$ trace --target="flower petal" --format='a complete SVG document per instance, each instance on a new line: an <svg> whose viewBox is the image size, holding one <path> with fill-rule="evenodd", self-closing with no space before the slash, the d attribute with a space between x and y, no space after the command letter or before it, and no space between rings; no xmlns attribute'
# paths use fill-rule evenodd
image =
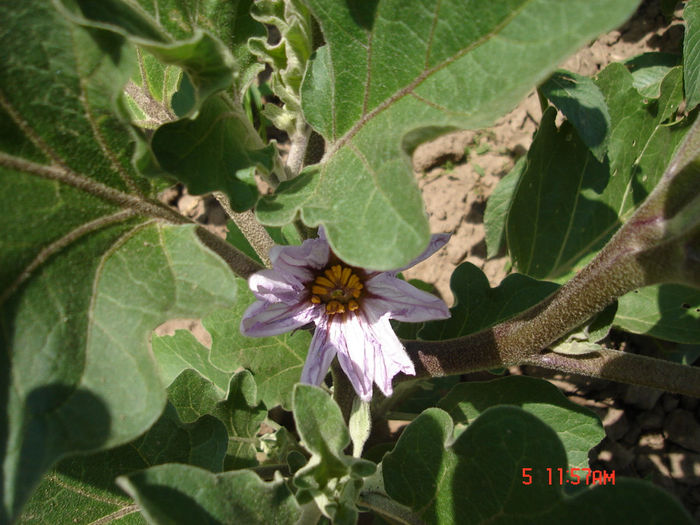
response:
<svg viewBox="0 0 700 525"><path fill-rule="evenodd" d="M426 249L417 257L404 266L400 268L393 270L389 273L396 275L397 273L412 267L426 259L443 247L449 240L452 235L449 233L443 233L439 234L433 234Z"/></svg>
<svg viewBox="0 0 700 525"><path fill-rule="evenodd" d="M429 320L450 318L450 313L448 307L440 298L416 288L405 281L399 279L386 272L374 276L365 283L365 288L369 295L362 300L362 309L371 310L379 317L388 313L388 317L405 322L420 322Z"/></svg>
<svg viewBox="0 0 700 525"><path fill-rule="evenodd" d="M300 283L305 283L314 279L314 271L324 267L328 262L330 250L326 239L306 239L300 246L282 246L276 245L271 248L270 253L270 257L274 270L280 272L287 278L291 277Z"/></svg>
<svg viewBox="0 0 700 525"><path fill-rule="evenodd" d="M330 342L329 335L329 329L326 315L321 315L316 321L316 329L310 345L300 380L303 383L315 385L320 385L328 372L331 363L336 354L336 347Z"/></svg>
<svg viewBox="0 0 700 525"><path fill-rule="evenodd" d="M248 281L249 287L258 300L270 302L282 302L289 305L296 304L304 300L308 295L305 286L293 278L290 283L283 273L273 270L262 270L252 275Z"/></svg>
<svg viewBox="0 0 700 525"><path fill-rule="evenodd" d="M283 303L274 303L263 301L255 301L246 311L241 319L240 330L243 335L250 337L264 337L278 335L292 330L314 321L321 315L319 306L308 303L301 303L290 305Z"/></svg>
<svg viewBox="0 0 700 525"><path fill-rule="evenodd" d="M337 339L338 358L341 366L353 385L359 397L364 401L369 401L372 396L372 384L376 383L380 390L387 396L392 395L392 379L397 373L415 374L414 365L406 353L403 346L391 328L388 318L381 318L370 313L368 317L363 313L346 316L342 323L337 323L340 334L330 336Z"/></svg>

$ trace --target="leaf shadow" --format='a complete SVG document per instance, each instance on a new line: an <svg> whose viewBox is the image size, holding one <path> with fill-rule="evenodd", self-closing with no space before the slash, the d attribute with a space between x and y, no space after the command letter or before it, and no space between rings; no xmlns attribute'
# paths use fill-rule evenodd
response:
<svg viewBox="0 0 700 525"><path fill-rule="evenodd" d="M145 477L138 475L139 479L136 485L140 504L157 522L162 523L219 524L220 520L210 514L202 505L189 495L172 487L150 482ZM239 516L235 516L239 523L256 523L253 516ZM157 511L153 515L150 511Z"/></svg>
<svg viewBox="0 0 700 525"><path fill-rule="evenodd" d="M379 1L380 0L346 0L347 6L354 21L361 27L371 32L374 23L376 11Z"/></svg>
<svg viewBox="0 0 700 525"><path fill-rule="evenodd" d="M32 390L26 398L22 417L21 444L17 458L14 462L15 471L13 483L14 497L11 514L16 517L44 473L60 458L71 453L95 450L105 442L111 431L111 418L104 402L90 391L62 384L48 384ZM3 430L9 438L9 425Z"/></svg>

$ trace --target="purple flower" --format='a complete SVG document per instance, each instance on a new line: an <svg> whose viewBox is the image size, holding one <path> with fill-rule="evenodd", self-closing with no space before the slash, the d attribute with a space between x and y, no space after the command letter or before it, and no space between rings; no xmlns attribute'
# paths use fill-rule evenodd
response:
<svg viewBox="0 0 700 525"><path fill-rule="evenodd" d="M405 322L419 322L450 317L449 310L442 300L397 278L397 273L429 257L448 241L449 234L434 234L426 250L405 267L388 272L369 271L347 265L332 253L322 228L317 239L305 240L301 246L274 246L270 253L273 269L260 271L249 278L249 285L257 299L246 311L241 320L240 330L245 336L260 337L278 335L313 322L316 326L300 382L318 385L322 382L335 355L361 399L367 401L371 398L373 381L386 396L392 395L392 378L400 372L415 376L414 366L391 327L389 318Z"/></svg>

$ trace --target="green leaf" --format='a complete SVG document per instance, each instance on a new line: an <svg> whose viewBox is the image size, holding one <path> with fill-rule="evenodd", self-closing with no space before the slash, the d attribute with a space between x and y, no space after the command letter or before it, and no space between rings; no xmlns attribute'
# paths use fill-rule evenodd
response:
<svg viewBox="0 0 700 525"><path fill-rule="evenodd" d="M301 90L302 108L307 121L327 140L325 162L315 171L310 171L303 192L296 183L279 188L278 194L268 198L261 218L279 225L282 215L289 216L299 211L306 225L323 225L335 254L350 264L380 270L400 267L424 249L430 236L419 192L413 179L409 156L419 143L456 128L483 128L508 111L563 59L594 36L623 22L636 7L637 1L576 0L555 6L544 0L511 0L495 3L483 0L466 4L460 0L407 2L401 0L349 3L339 0L308 0L308 4L320 24L327 45L317 50L308 67Z"/></svg>
<svg viewBox="0 0 700 525"><path fill-rule="evenodd" d="M487 247L487 257L490 258L496 256L505 243L507 218L511 205L512 199L520 179L526 167L526 157L521 157L507 175L501 179L492 193L488 198L484 215L485 240Z"/></svg>
<svg viewBox="0 0 700 525"><path fill-rule="evenodd" d="M510 376L486 382L462 383L455 386L446 397L441 400L438 407L449 413L455 424L470 424L488 408L501 405L515 405L536 416L554 430L561 440L568 457L568 465L576 467L588 467L588 452L605 437L605 432L600 421L595 413L568 400L555 386L544 380L522 376Z"/></svg>
<svg viewBox="0 0 700 525"><path fill-rule="evenodd" d="M186 330L177 330L173 336L161 336L153 335L151 342L152 349L160 368L161 376L166 387L170 385L185 369L192 369L213 383L222 398L226 396L232 374L223 371L212 365L209 359L209 349L199 343L192 333Z"/></svg>
<svg viewBox="0 0 700 525"><path fill-rule="evenodd" d="M151 220L185 221L158 201L152 183L134 173L129 160L133 150L128 129L115 115L115 101L133 66L120 38L98 29L87 31L64 20L48 2L30 1L0 5L1 45L14 51L0 60L0 169L5 191L12 195L0 216L2 263L0 273L0 322L3 328L0 345L0 400L7 411L0 429L0 448L3 452L1 523L13 518L41 476L61 456L113 447L130 441L151 426L165 406L165 393L148 346L148 334L169 317L198 317L211 309L232 304L237 288L227 264L199 243L193 226L173 227ZM119 67L112 61L117 55L127 61Z"/></svg>
<svg viewBox="0 0 700 525"><path fill-rule="evenodd" d="M486 277L480 269L471 263L465 262L456 269L451 278L450 285L455 297L455 306L450 309L451 317L445 320L427 322L418 334L421 339L432 340L440 340L468 335L489 327L509 318L531 307L552 293L558 288L557 284L532 279L519 274L513 274L506 277L498 287L492 289Z"/></svg>
<svg viewBox="0 0 700 525"><path fill-rule="evenodd" d="M295 423L303 446L311 453L311 457L306 465L297 471L294 476L294 485L300 489L299 500L314 498L321 511L335 522L356 519L355 502L362 484L362 478L370 476L375 473L376 467L372 462L345 455L343 451L351 442L350 434L338 406L329 395L319 388L311 385L297 384L294 389L293 410Z"/></svg>
<svg viewBox="0 0 700 525"><path fill-rule="evenodd" d="M234 45L249 68L252 62L251 54L243 51L247 36L260 35L263 28L251 21L245 26L252 30L250 34L234 35L238 5L246 16L251 0L227 2L208 0L199 2L196 9L185 4L162 0L155 2L140 0L139 6L120 0L107 0L97 3L86 0L54 0L61 10L76 23L89 27L95 27L108 30L120 35L146 50L162 62L179 66L187 73L195 89L196 104L190 111L196 113L203 101L211 95L230 86L234 78L239 81L252 78L249 73L241 75L241 71L228 47L222 40ZM241 96L247 86L241 82L235 89Z"/></svg>
<svg viewBox="0 0 700 525"><path fill-rule="evenodd" d="M259 338L250 338L242 335L239 329L241 316L253 301L254 297L245 284L241 283L239 299L233 308L217 311L203 319L203 324L212 336L212 347L210 353L210 360L213 365L227 372L233 372L241 366L251 371L257 385L259 397L268 408L280 405L288 411L291 407L292 387L299 381L312 335L306 329L271 337Z"/></svg>
<svg viewBox="0 0 700 525"><path fill-rule="evenodd" d="M546 111L528 156L528 166L521 178L509 212L507 231L508 247L515 265L521 273L542 279L552 279L565 276L602 247L649 193L661 177L675 149L687 130L683 125L669 127L666 122L674 113L681 101L682 81L679 67L671 70L663 81L659 99L649 101L643 98L634 87L631 74L620 64L613 64L600 73L597 83L605 96L610 113L612 125L606 162L598 163L568 121L556 128L554 110Z"/></svg>
<svg viewBox="0 0 700 525"><path fill-rule="evenodd" d="M161 169L187 184L191 193L198 194L219 190L227 194L234 210L240 211L251 208L257 198L256 182L247 174L252 166L267 174L279 169L274 145L265 146L245 114L241 102L243 93L259 69L246 47L247 37L260 35L262 27L251 19L248 12L252 0L238 2L206 1L193 10L180 3L174 11L165 0L155 5L148 1L148 9L141 9L121 0L108 0L98 3L82 0L54 0L71 20L86 27L106 29L115 33L109 51L115 51L124 38L150 53L163 63L178 66L184 70L194 91L193 106L174 111L189 118L162 123L149 138L146 134L138 134L141 141L134 161L144 175L161 174ZM217 35L231 43L245 65L239 67L230 51ZM141 98L154 98L142 89ZM232 96L221 92L232 86ZM159 16L160 10L168 13L167 17ZM242 29L242 34L233 34L237 28ZM201 27L214 30L212 34Z"/></svg>
<svg viewBox="0 0 700 525"><path fill-rule="evenodd" d="M536 417L514 406L502 406L488 409L450 444L453 428L449 415L438 409L428 409L405 429L393 451L383 458L382 467L386 492L398 502L410 507L428 524L458 523L462 524L503 523L539 524L544 523L597 523L613 525L624 522L692 523L692 519L674 498L647 482L617 478L614 485L587 487L568 495L558 482L557 468L567 468L565 451L555 432ZM553 483L548 483L547 468L553 471ZM523 470L533 478L527 485Z"/></svg>
<svg viewBox="0 0 700 525"><path fill-rule="evenodd" d="M217 404L213 411L213 415L224 422L229 435L229 443L227 452L226 469L231 470L258 465L256 456L258 442L256 435L260 429L261 424L267 415L267 411L263 404L259 403L256 384L250 372L245 370L236 374L231 380L228 399Z"/></svg>
<svg viewBox="0 0 700 525"><path fill-rule="evenodd" d="M660 90L663 80L671 69L681 64L681 57L675 54L654 52L642 54L625 61L624 65L632 72L633 84L640 94L645 97L656 98L660 97Z"/></svg>
<svg viewBox="0 0 700 525"><path fill-rule="evenodd" d="M610 127L610 118L604 96L591 78L563 70L557 70L540 88L542 92L564 115L574 126L583 142L591 151L598 161L602 161L607 149L607 140Z"/></svg>
<svg viewBox="0 0 700 525"><path fill-rule="evenodd" d="M685 91L687 100L687 110L694 108L700 101L700 2L697 0L689 0L686 4L683 11L683 17L686 23L685 34L683 45L683 50Z"/></svg>
<svg viewBox="0 0 700 525"><path fill-rule="evenodd" d="M618 300L618 308L614 323L618 327L633 333L644 334L666 340L684 343L700 343L700 291L684 286L672 284L660 285L645 287L625 295Z"/></svg>
<svg viewBox="0 0 700 525"><path fill-rule="evenodd" d="M299 516L299 506L282 479L264 483L253 471L238 471L213 474L204 470L186 465L169 464L155 467L118 479L118 484L136 500L150 523L204 523L223 524L244 523L254 525L264 525L272 523L284 525L293 525Z"/></svg>
<svg viewBox="0 0 700 525"><path fill-rule="evenodd" d="M155 465L172 462L187 463L216 472L222 470L227 441L226 430L221 422L209 415L190 425L181 423L172 406L168 405L162 416L147 433L130 443L111 450L87 456L77 456L63 460L45 476L28 502L20 519L22 523L90 523L100 520L115 521L122 517L119 523L145 523L136 506L115 484L116 477L138 471Z"/></svg>

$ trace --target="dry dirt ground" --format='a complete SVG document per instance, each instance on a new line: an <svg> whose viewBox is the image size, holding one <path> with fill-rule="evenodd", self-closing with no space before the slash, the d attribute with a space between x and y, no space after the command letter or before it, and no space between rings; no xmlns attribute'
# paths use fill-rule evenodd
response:
<svg viewBox="0 0 700 525"><path fill-rule="evenodd" d="M414 155L414 172L425 201L432 232L452 232L450 243L429 260L406 272L407 278L418 278L433 284L448 303L453 303L448 279L456 266L465 261L472 262L483 270L493 286L497 286L506 274L506 256L486 259L483 218L487 198L499 181L527 151L542 113L537 97L534 92L490 129L452 133L418 148ZM577 377L553 375L536 369L510 369L510 373L542 376L551 380L571 399L594 410L602 418L607 436L590 454L591 467L615 471L617 476L629 476L649 479L675 494L700 523L700 400L648 389ZM624 26L601 37L561 65L565 69L593 76L610 62L622 60L648 51L681 52L683 27L679 19L682 3L671 20L666 20L661 12L659 0L644 2L634 17ZM225 235L226 215L213 198L194 197L175 190L165 198L189 216L198 219L220 234ZM638 351L650 345L647 339L618 334L615 346ZM208 336L196 322L186 324L207 343ZM173 330L171 325L163 328L160 333Z"/></svg>

